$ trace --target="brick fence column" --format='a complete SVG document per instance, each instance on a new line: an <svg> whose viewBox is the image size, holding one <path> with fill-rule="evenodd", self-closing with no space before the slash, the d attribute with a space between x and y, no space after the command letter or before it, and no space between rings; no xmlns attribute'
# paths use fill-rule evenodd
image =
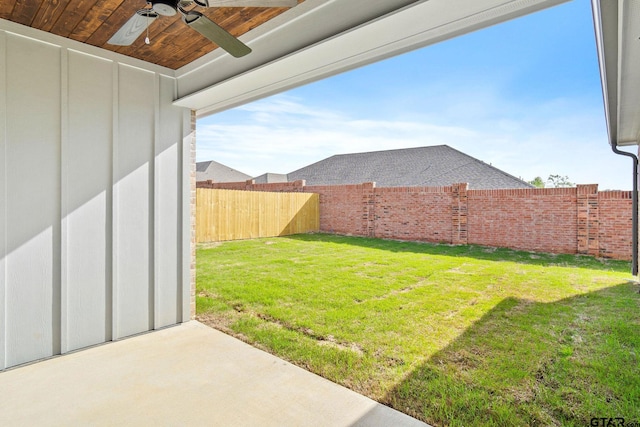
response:
<svg viewBox="0 0 640 427"><path fill-rule="evenodd" d="M589 185L577 185L577 253L598 256L600 255L599 238L598 192L598 184L591 184Z"/></svg>
<svg viewBox="0 0 640 427"><path fill-rule="evenodd" d="M306 180L302 179L304 180L298 180L294 181L293 188L289 191L296 192L305 192Z"/></svg>
<svg viewBox="0 0 640 427"><path fill-rule="evenodd" d="M362 183L362 196L363 212L362 216L363 222L363 230L366 236L375 237L376 223L375 206L376 202L375 191L375 182Z"/></svg>
<svg viewBox="0 0 640 427"><path fill-rule="evenodd" d="M452 184L452 233L451 244L468 244L468 199L467 195L468 187L467 183Z"/></svg>

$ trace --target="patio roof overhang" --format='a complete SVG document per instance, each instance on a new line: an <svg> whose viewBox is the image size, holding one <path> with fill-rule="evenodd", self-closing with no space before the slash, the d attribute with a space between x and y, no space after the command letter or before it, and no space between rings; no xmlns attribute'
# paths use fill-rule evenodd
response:
<svg viewBox="0 0 640 427"><path fill-rule="evenodd" d="M114 31L137 9L145 6L142 0L110 0L106 2L67 0L50 5L34 0L25 0L17 3L8 2L0 8L0 18L6 20L4 27L17 32L22 28L28 36L45 40L60 36L83 43L92 54L109 58L126 55L126 61L144 61L151 67L162 65L163 74L174 76L178 81L175 105L198 111L200 117L351 69L558 4L568 0L457 0L455 7L447 0L304 0L292 8L209 8L204 11L254 50L244 58L235 58L205 40L200 40L192 30L182 26L177 17L163 17L151 26L151 45L145 45L142 37L129 47L112 46L106 42Z"/></svg>
<svg viewBox="0 0 640 427"><path fill-rule="evenodd" d="M254 53L239 61L218 50L176 71L178 82L178 98L174 104L196 110L199 116L207 115L365 65L562 3L569 0L458 0L454 8L448 0L398 1L372 2L368 0L307 0L295 8L247 34L246 39L250 46L255 46Z"/></svg>

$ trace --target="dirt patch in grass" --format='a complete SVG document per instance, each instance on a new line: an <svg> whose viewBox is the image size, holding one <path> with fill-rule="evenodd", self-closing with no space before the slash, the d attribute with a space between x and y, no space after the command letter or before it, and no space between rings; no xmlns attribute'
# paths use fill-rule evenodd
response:
<svg viewBox="0 0 640 427"><path fill-rule="evenodd" d="M317 340L318 345L332 347L340 350L347 351L351 351L358 354L362 355L363 353L362 349L358 345L354 343L346 344L337 342L335 338L331 335L327 335L326 339L321 339Z"/></svg>

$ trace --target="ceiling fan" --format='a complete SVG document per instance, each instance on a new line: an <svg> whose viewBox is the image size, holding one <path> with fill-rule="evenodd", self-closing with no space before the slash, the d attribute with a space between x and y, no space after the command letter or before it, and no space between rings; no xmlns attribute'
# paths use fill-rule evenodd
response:
<svg viewBox="0 0 640 427"><path fill-rule="evenodd" d="M251 52L250 48L203 14L195 10L195 7L290 7L297 5L297 0L146 0L151 7L138 10L106 43L121 46L130 46L143 33L154 20L160 16L173 16L180 13L185 24L197 31L205 37L225 50L235 57L241 57ZM145 41L149 44L148 35ZM193 7L188 10L184 8Z"/></svg>

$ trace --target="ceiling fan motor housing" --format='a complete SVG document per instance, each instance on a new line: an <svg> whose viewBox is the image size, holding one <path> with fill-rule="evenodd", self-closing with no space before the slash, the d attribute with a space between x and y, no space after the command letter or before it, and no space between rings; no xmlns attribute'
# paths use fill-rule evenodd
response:
<svg viewBox="0 0 640 427"><path fill-rule="evenodd" d="M160 15L167 16L174 16L177 12L177 1L173 0L153 0L151 2L153 10Z"/></svg>

